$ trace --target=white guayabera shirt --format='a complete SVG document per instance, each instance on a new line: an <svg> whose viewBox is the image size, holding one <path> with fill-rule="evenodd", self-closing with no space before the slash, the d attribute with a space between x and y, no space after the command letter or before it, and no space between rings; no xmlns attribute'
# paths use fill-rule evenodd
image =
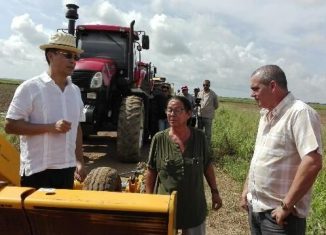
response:
<svg viewBox="0 0 326 235"><path fill-rule="evenodd" d="M262 110L256 141L255 150L251 163L249 172L248 191L248 200L251 204L254 212L260 212L275 208L279 206L287 193L292 183L298 167L305 155L315 150L322 155L321 129L319 117L316 111L306 104L296 99L290 92L278 105L275 109L268 113L267 110ZM299 217L306 217L308 213L311 196L311 189L296 205L296 207Z"/></svg>
<svg viewBox="0 0 326 235"><path fill-rule="evenodd" d="M71 130L66 133L60 134L48 133L37 135L20 135L20 148L21 152L20 175L24 174L27 176L48 169L58 169L76 166L76 159L75 154L77 130L82 113L83 105L81 98L80 91L78 87L72 83L70 79L67 79L67 84L63 92L45 72L40 75L28 80L24 82L17 88L14 96L7 113L6 118L17 120L24 120L31 123L38 124L47 124L54 123L61 119L63 119L72 123Z"/></svg>
<svg viewBox="0 0 326 235"><path fill-rule="evenodd" d="M198 97L201 98L201 107L199 111L199 116L203 117L204 118L214 119L215 113L215 111L218 107L218 97L215 92L211 90L207 93L203 90L198 93Z"/></svg>

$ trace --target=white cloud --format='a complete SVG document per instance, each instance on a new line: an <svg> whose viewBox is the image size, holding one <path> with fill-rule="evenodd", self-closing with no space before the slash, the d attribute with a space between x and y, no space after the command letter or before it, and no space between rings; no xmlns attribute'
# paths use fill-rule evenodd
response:
<svg viewBox="0 0 326 235"><path fill-rule="evenodd" d="M167 56L176 55L189 54L190 50L187 46L188 41L184 39L187 38L188 30L184 27L185 21L181 19L168 18L164 15L155 15L150 22L151 28L152 28L151 35L153 43L153 46L156 50L156 52L161 53Z"/></svg>
<svg viewBox="0 0 326 235"><path fill-rule="evenodd" d="M40 71L44 64L42 56L41 51L38 47L41 43L45 43L48 39L48 37L43 31L42 25L34 23L28 14L24 14L19 16L14 17L11 24L12 35L5 39L0 39L0 55L1 61L0 67L1 73L1 77L17 78L22 79L26 79L30 77L34 73Z"/></svg>
<svg viewBox="0 0 326 235"><path fill-rule="evenodd" d="M22 41L25 41L33 45L37 45L43 42L46 37L46 36L43 32L43 26L40 24L35 24L30 17L28 13L23 15L14 17L12 21L11 28L14 34L20 35L18 36L21 37Z"/></svg>
<svg viewBox="0 0 326 235"><path fill-rule="evenodd" d="M62 0L63 5L66 6L68 4L72 4L79 5L79 1L77 0Z"/></svg>
<svg viewBox="0 0 326 235"><path fill-rule="evenodd" d="M44 58L37 46L47 40L48 34L53 32L57 28L66 27L67 21L64 16L67 3L74 3L79 5L79 18L76 24L96 23L128 26L132 20L136 20L135 30L144 30L150 37L150 50L143 51L142 58L147 62L151 62L158 67L158 75L165 76L178 87L187 83L192 89L201 85L203 79L210 79L214 90L220 95L226 96L249 97L250 91L248 82L250 74L258 67L265 64L278 64L284 69L289 81L289 89L300 98L307 101L318 101L325 102L326 98L323 89L325 85L325 71L323 63L326 51L326 35L324 31L326 24L324 17L326 10L326 2L321 0L258 1L252 0L245 1L239 0L218 1L204 0L198 1L190 0L141 0L137 1L103 0L98 0L91 2L84 0L62 0L59 4L55 1L47 5L38 0L32 0L30 5L20 4L26 13L16 14L12 19L10 35L4 37L0 35L0 77L7 76L20 78L29 77L36 74L45 68ZM16 9L10 7L10 17L14 14Z"/></svg>
<svg viewBox="0 0 326 235"><path fill-rule="evenodd" d="M100 0L99 0L94 3L90 5L85 5L81 6L79 11L79 15L84 17L80 17L79 23L100 24L108 24L115 25L128 26L131 20L129 19L134 18L140 19L140 13L138 14L132 11L130 12L125 12L120 10L113 5L108 1Z"/></svg>

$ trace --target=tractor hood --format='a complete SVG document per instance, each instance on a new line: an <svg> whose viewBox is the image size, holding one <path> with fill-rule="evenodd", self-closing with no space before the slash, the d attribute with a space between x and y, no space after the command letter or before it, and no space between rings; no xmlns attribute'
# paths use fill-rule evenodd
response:
<svg viewBox="0 0 326 235"><path fill-rule="evenodd" d="M85 70L98 71L102 71L103 69L103 67L107 66L110 68L116 68L115 63L112 59L94 58L83 58L76 62L75 70Z"/></svg>
<svg viewBox="0 0 326 235"><path fill-rule="evenodd" d="M103 82L105 86L109 86L111 82L113 76L115 75L116 71L116 64L112 59L98 58L83 58L78 61L76 61L75 71L87 71L102 72L103 80Z"/></svg>

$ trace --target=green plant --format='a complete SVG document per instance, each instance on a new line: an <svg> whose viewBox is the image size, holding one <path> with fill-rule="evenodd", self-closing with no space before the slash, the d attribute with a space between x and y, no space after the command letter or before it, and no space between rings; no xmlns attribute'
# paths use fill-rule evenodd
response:
<svg viewBox="0 0 326 235"><path fill-rule="evenodd" d="M307 230L312 232L312 234L322 234L321 232L326 230L326 202L325 204L326 198L326 188L325 184L326 180L326 176L325 167L324 168L320 173L314 186L313 190L311 208L310 215L308 218L308 228ZM326 160L325 159L324 162L324 166L326 162Z"/></svg>
<svg viewBox="0 0 326 235"><path fill-rule="evenodd" d="M214 121L213 126L213 147L216 151L217 156L225 156L223 155L237 156L244 159L250 159L253 152L254 143L255 139L258 117L257 113L242 111L235 110L231 108L225 107L221 107L217 113L217 117Z"/></svg>

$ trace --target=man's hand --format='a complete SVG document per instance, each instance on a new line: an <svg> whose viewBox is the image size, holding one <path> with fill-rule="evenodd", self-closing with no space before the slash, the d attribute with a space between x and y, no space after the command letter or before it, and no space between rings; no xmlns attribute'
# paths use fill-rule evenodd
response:
<svg viewBox="0 0 326 235"><path fill-rule="evenodd" d="M80 182L83 182L85 179L87 175L86 168L85 170L84 164L81 163L77 161L76 169L74 174L74 178Z"/></svg>
<svg viewBox="0 0 326 235"><path fill-rule="evenodd" d="M68 132L71 128L71 122L69 122L65 120L60 120L56 122L54 126L54 132L57 133L64 133Z"/></svg>
<svg viewBox="0 0 326 235"><path fill-rule="evenodd" d="M217 211L218 210L222 207L222 200L219 194L220 193L212 193L212 209Z"/></svg>
<svg viewBox="0 0 326 235"><path fill-rule="evenodd" d="M282 209L282 207L278 207L271 212L273 218L275 218L277 224L281 226L283 226L288 223L285 220L294 209L295 208L291 209L287 209L289 210Z"/></svg>
<svg viewBox="0 0 326 235"><path fill-rule="evenodd" d="M247 211L249 211L247 197L246 193L243 193L240 199L240 207Z"/></svg>

